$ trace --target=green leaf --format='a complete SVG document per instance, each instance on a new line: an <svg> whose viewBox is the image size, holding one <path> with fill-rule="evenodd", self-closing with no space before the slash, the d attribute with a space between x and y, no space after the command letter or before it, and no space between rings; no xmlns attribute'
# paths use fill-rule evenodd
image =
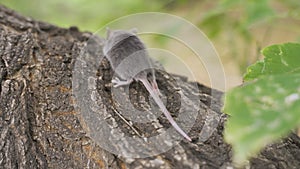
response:
<svg viewBox="0 0 300 169"><path fill-rule="evenodd" d="M273 142L289 134L289 132L300 124L300 44L294 43L285 43L287 44L275 45L265 48L262 52L265 57L263 61L259 61L248 68L244 78L247 83L243 86L232 90L225 94L224 112L231 115L226 124L225 133L225 140L232 145L234 153L234 162L241 164L249 158L259 152L265 145Z"/></svg>
<svg viewBox="0 0 300 169"><path fill-rule="evenodd" d="M271 46L264 49L262 52L265 57L263 61L260 61L248 67L247 72L244 76L244 80L247 81L253 80L267 75L271 75L287 73L300 73L300 44L298 43L285 43L287 44L275 45Z"/></svg>
<svg viewBox="0 0 300 169"><path fill-rule="evenodd" d="M258 153L261 148L270 143L286 135L300 124L300 73L294 74L285 74L268 76L249 83L242 87L236 88L226 94L224 108L224 112L231 115L226 124L225 133L225 140L232 145L234 153L234 163L241 164L244 162L250 157ZM259 68L261 62L257 63Z"/></svg>

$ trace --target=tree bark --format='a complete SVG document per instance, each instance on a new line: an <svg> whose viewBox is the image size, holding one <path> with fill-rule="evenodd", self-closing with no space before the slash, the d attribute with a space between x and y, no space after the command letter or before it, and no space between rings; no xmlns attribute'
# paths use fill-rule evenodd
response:
<svg viewBox="0 0 300 169"><path fill-rule="evenodd" d="M183 91L186 93L190 91L198 91L192 94L196 99L187 100L192 103L199 101L197 109L198 115L189 133L193 141L182 140L179 144L174 144L171 149L158 155L142 158L130 158L116 155L102 148L91 136L86 124L82 120L82 116L76 107L72 91L72 80L75 62L84 46L93 34L86 32L79 32L75 26L68 29L61 28L23 16L3 6L0 6L0 107L0 168L126 168L225 168L233 166L231 159L231 147L223 141L224 122L227 116L220 112L222 104L221 99L222 93L194 82L189 82L186 78L176 75L172 75L173 79L166 81L166 72L158 72L158 83L162 88L162 93L167 93L166 99L168 104L167 108L172 112L176 112L180 106L176 101L176 92L171 92L167 86L174 84L174 79L179 79L184 82ZM300 168L300 140L296 135L292 134L287 138L265 148L257 158L252 158L249 163L250 168ZM116 115L109 85L113 73L106 59L104 59L98 69L96 90L101 98L101 107L100 111L110 115L110 117L126 135L133 136L138 134L132 131L135 129L144 136L161 133L150 125L133 123L131 127ZM138 107L149 106L147 93L141 84L135 83L131 85L131 102L137 103ZM157 122L165 128L171 127L164 117L160 116ZM146 98L144 102L139 101L140 96ZM191 109L186 105L182 105L187 110Z"/></svg>

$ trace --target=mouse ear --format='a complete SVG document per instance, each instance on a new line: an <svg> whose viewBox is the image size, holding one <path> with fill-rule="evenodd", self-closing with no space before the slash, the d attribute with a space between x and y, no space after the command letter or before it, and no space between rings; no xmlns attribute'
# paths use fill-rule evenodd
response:
<svg viewBox="0 0 300 169"><path fill-rule="evenodd" d="M132 32L130 33L137 34L138 30L137 28L133 28L128 31Z"/></svg>
<svg viewBox="0 0 300 169"><path fill-rule="evenodd" d="M107 36L106 39L110 39L109 38L111 35L111 31L109 27L106 27L106 32Z"/></svg>

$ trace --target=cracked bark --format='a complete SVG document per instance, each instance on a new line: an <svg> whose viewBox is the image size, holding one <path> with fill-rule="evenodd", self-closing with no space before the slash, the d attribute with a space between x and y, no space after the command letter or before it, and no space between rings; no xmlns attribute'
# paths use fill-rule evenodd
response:
<svg viewBox="0 0 300 169"><path fill-rule="evenodd" d="M220 111L222 93L198 84L197 93L193 93L201 102L196 121L188 135L193 138L193 142L182 141L168 151L152 157L133 159L117 156L101 148L87 133L86 126L82 124L79 118L80 114L74 107L74 101L72 95L72 76L75 59L79 56L81 48L93 34L86 32L79 32L75 26L68 29L59 28L53 25L22 16L15 12L0 5L0 120L0 168L7 168L224 168L232 166L231 161L231 147L224 142L222 135L226 118ZM265 148L257 158L253 158L249 163L250 168L300 168L300 140L296 135L292 134L287 138ZM130 128L113 114L110 90L107 86L113 73L105 60L98 70L98 75L102 77L97 80L97 89L102 102L102 111L111 115L112 119L116 121L124 133L130 136L135 135ZM147 93L140 83L133 83L131 89L131 102L147 107L147 98L142 104L138 100L139 96L147 97ZM207 119L212 114L218 115L210 119L216 126L212 134L208 139L200 140L199 136ZM149 136L158 132L146 124L134 124L135 128L145 136ZM176 101L177 95L167 95L168 109L174 113L180 105ZM183 87L185 92L189 91L196 83L189 82L183 77L173 75L175 79L179 78L185 82ZM162 73L158 77L159 86L167 86L172 80L166 81ZM160 116L157 122L164 127L171 127L164 117ZM166 87L161 89L163 93L175 93ZM212 91L216 93L212 96Z"/></svg>

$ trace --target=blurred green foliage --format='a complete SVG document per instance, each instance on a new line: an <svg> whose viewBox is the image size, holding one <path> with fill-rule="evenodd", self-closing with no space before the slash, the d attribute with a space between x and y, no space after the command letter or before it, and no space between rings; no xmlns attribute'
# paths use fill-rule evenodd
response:
<svg viewBox="0 0 300 169"><path fill-rule="evenodd" d="M251 26L257 23L262 22L272 22L275 18L284 17L287 19L291 18L292 19L300 20L300 0L289 0L285 1L281 0L220 0L213 9L206 13L203 19L199 25L208 28L208 32L211 38L217 35L226 29L231 29L237 32L240 32L240 34L245 40L249 40L252 38L251 34L249 30ZM288 7L288 10L285 9L281 10L276 9L276 5L272 4L276 2L282 7Z"/></svg>
<svg viewBox="0 0 300 169"><path fill-rule="evenodd" d="M63 0L65 1L57 0L30 0L26 1L22 0L1 0L1 3L25 15L64 27L74 26L78 26L82 30L95 31L100 28L108 22L112 20L122 16L139 12L154 11L160 11L161 9L168 1L164 0L160 1L161 0L144 1L146 0L100 0Z"/></svg>
<svg viewBox="0 0 300 169"><path fill-rule="evenodd" d="M233 45L231 45L231 58L237 61L237 62L240 67L240 71L244 72L246 68L250 63L249 58L251 58L249 45L252 43L263 44L264 42L258 40L259 38L264 40L268 38L270 32L272 27L281 26L277 25L278 19L284 19L290 21L295 20L300 21L300 0L228 0L221 0L216 3L215 7L206 13L201 21L200 21L198 26L204 28L207 35L211 38L219 38L221 34L227 34L232 38L229 38L229 43ZM253 27L258 25L264 25L268 30L264 34L260 34L259 37L253 32ZM234 46L241 43L244 44L243 48ZM300 36L295 34L295 41L299 40ZM262 48L259 45L258 48Z"/></svg>

